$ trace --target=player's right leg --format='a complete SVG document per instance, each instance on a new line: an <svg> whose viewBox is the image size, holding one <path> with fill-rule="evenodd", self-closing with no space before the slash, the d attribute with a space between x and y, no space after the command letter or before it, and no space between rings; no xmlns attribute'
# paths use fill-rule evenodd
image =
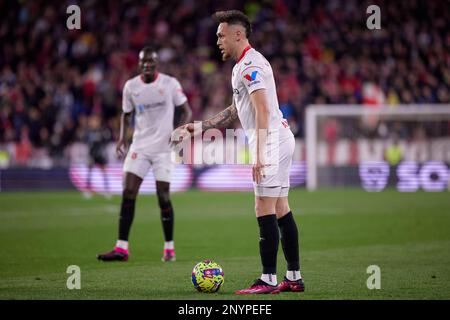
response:
<svg viewBox="0 0 450 320"><path fill-rule="evenodd" d="M289 175L295 143L293 135L292 138L282 141L277 150L273 149L269 154L278 155L277 162L271 162L271 166L268 167L259 184L254 184L255 198L255 209L260 231L260 252L263 269L261 277L256 281L254 285L247 289L237 291L236 294L261 293L280 293L279 288L277 285L276 268L277 254L280 237L276 212L276 206L278 199L286 193L286 198L289 187Z"/></svg>
<svg viewBox="0 0 450 320"><path fill-rule="evenodd" d="M128 248L128 239L135 212L135 203L138 192L143 179L130 172L126 172L120 213L118 239L115 248L109 252L97 255L97 259L104 261L127 261L129 253Z"/></svg>
<svg viewBox="0 0 450 320"><path fill-rule="evenodd" d="M278 226L280 230L282 247L287 264L287 270L285 278L278 286L278 290L281 292L291 291L292 292L303 292L305 288L300 271L300 260L299 249L298 230L292 213L289 206L287 192L283 196L278 198L276 205L276 211Z"/></svg>
<svg viewBox="0 0 450 320"><path fill-rule="evenodd" d="M150 163L146 157L133 152L129 152L124 164L125 177L120 214L118 239L115 247L112 251L102 254L97 255L97 259L105 261L127 261L129 253L128 248L128 240L129 234L134 217L136 197L137 197L141 183L148 172L150 168Z"/></svg>

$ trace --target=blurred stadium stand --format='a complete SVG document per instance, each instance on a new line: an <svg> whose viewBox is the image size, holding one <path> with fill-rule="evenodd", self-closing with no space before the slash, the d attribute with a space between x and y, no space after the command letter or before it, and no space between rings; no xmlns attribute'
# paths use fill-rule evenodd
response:
<svg viewBox="0 0 450 320"><path fill-rule="evenodd" d="M0 168L40 168L67 167L75 163L81 164L87 161L87 148L83 138L90 115L101 115L104 124L112 133L108 153L109 162L114 165L119 163L114 154L114 142L118 135L122 88L126 80L137 74L137 53L144 45L151 44L158 48L161 61L159 70L179 78L190 101L196 120L204 119L222 110L231 100L230 78L232 62L222 63L216 46L216 26L209 16L216 10L239 9L248 14L253 22L254 33L251 38L252 45L270 60L276 77L280 107L299 141L304 139L305 107L311 104L352 104L381 105L450 103L450 9L447 1L355 1L298 1L282 0L257 2L223 1L103 1L81 0L76 3L81 9L81 30L66 29L67 8L73 1L0 1ZM366 25L366 7L375 3L381 7L381 30L367 30ZM426 136L449 136L449 120L438 127L424 128ZM413 134L400 124L391 128L401 140L411 138ZM324 129L327 136L346 134L331 121Z"/></svg>

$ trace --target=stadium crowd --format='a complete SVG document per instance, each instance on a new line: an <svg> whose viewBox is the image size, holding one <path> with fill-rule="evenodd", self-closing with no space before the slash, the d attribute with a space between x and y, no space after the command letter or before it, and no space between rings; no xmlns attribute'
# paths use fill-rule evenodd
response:
<svg viewBox="0 0 450 320"><path fill-rule="evenodd" d="M222 63L216 44L216 25L209 16L216 10L235 8L242 10L251 17L254 25L251 43L271 61L277 83L280 107L297 137L304 137L304 109L309 104L374 104L450 103L450 10L447 1L430 0L392 1L283 0L242 3L238 1L106 1L84 0L76 1L81 9L81 30L68 30L66 8L73 2L31 1L0 1L0 164L9 156L11 165L29 165L36 158L47 159L54 165L66 165L69 160L68 146L83 139L89 116L100 115L103 123L112 132L112 142L118 133L122 89L126 80L137 74L137 52L148 43L159 49L160 71L178 77L192 106L194 119L204 119L220 111L231 103L230 77L233 62ZM366 26L366 7L375 3L381 7L381 30L369 30Z"/></svg>

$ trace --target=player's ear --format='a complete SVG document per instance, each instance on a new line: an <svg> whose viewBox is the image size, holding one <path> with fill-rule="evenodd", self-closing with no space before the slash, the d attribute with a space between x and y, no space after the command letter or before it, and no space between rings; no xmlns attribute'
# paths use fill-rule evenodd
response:
<svg viewBox="0 0 450 320"><path fill-rule="evenodd" d="M242 38L242 33L240 29L238 28L237 27L235 34L236 38L236 42L237 41L239 42Z"/></svg>
<svg viewBox="0 0 450 320"><path fill-rule="evenodd" d="M157 52L155 50L152 54L152 58L155 64L157 65L159 62L159 56Z"/></svg>

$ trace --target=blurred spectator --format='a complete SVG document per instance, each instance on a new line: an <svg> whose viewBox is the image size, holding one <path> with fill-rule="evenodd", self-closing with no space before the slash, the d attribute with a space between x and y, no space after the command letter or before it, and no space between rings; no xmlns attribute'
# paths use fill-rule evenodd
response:
<svg viewBox="0 0 450 320"><path fill-rule="evenodd" d="M81 30L66 30L66 9L71 1L63 1L58 6L48 1L0 1L0 119L0 143L16 143L15 160L24 165L33 156L45 157L45 153L32 154L33 147L47 150L55 164L68 164L68 147L79 139L77 133L83 118L94 113L101 115L106 126L116 135L123 83L137 73L137 53L145 44L151 44L159 49L161 61L160 69L180 79L193 109L194 119L202 119L229 105L232 97L230 77L232 62L219 63L220 55L216 47L216 26L210 17L214 11L233 8L243 10L253 19L254 33L251 38L252 45L270 59L277 81L281 110L288 118L296 136L303 138L304 108L311 103L355 104L385 102L390 105L417 103L450 103L450 29L448 25L450 14L448 2L436 0L393 1L379 0L374 2L381 7L382 30L368 30L361 21L370 2L354 0L284 0L242 3L236 0L227 1L226 6L219 0L162 2L152 1L109 1L81 0L77 2L82 12Z"/></svg>
<svg viewBox="0 0 450 320"><path fill-rule="evenodd" d="M14 160L15 164L24 166L27 165L31 157L33 149L32 145L29 139L29 131L28 127L25 125L21 128L19 140L15 145L15 149Z"/></svg>
<svg viewBox="0 0 450 320"><path fill-rule="evenodd" d="M388 144L388 145L385 149L384 154L384 158L391 166L395 166L400 163L400 162L403 158L403 152L400 146L399 140L397 135L393 134Z"/></svg>
<svg viewBox="0 0 450 320"><path fill-rule="evenodd" d="M87 180L87 184L83 193L86 198L90 198L93 192L92 183L92 175L94 167L98 167L101 171L103 177L105 194L106 198L110 198L109 182L106 170L107 161L106 152L106 144L111 138L110 130L103 126L101 118L98 114L92 114L89 118L82 134L85 141L89 148L89 158Z"/></svg>

